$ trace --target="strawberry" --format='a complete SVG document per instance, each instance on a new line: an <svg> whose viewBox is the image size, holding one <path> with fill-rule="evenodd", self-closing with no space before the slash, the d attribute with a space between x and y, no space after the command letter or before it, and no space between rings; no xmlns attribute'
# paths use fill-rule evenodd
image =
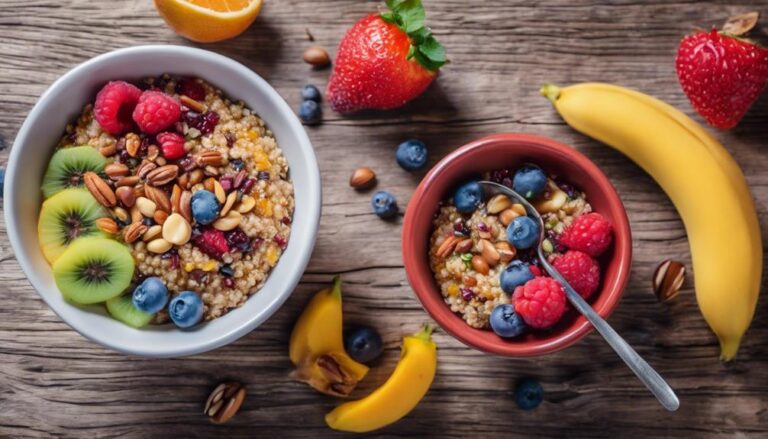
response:
<svg viewBox="0 0 768 439"><path fill-rule="evenodd" d="M386 0L389 11L382 14L371 14L354 24L345 35L340 43L327 91L327 98L333 111L345 113L365 109L390 109L399 107L420 95L436 77L439 69L446 61L444 49L424 24L425 13L420 0Z"/></svg>
<svg viewBox="0 0 768 439"><path fill-rule="evenodd" d="M734 127L761 93L768 82L768 50L746 40L721 33L714 29L708 32L699 31L687 36L681 41L676 58L676 69L682 88L697 111L710 125L725 130Z"/></svg>

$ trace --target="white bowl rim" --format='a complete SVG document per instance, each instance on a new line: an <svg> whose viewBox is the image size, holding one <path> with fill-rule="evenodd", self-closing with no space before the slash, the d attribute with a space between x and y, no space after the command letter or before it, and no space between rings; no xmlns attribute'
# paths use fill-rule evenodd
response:
<svg viewBox="0 0 768 439"><path fill-rule="evenodd" d="M276 312L294 291L308 264L315 245L320 220L322 201L320 173L314 149L303 126L289 105L267 81L246 66L226 56L203 49L173 45L141 45L107 52L80 63L55 80L39 98L28 114L17 134L10 152L6 170L6 182L13 182L21 168L17 163L22 148L44 106L44 102L58 89L63 87L100 65L107 63L118 57L142 55L161 56L165 53L182 54L191 58L205 58L245 77L264 93L277 105L279 111L299 140L297 144L308 163L306 171L308 179L313 183L306 188L308 204L302 206L302 215L308 218L309 241L303 243L297 255L290 262L295 268L283 283L285 291L274 299L260 312L241 324L206 339L199 343L160 349L155 346L127 347L117 342L104 333L94 333L84 330L83 325L64 310L49 301L40 291L43 287L25 244L19 236L17 218L8 207L4 209L7 234L16 258L25 274L37 293L55 314L84 337L96 343L122 353L157 358L169 358L193 355L209 351L231 343L249 333L264 322ZM13 206L16 198L10 184L6 184L3 193L5 206ZM223 315L218 321L227 318ZM64 304L71 307L76 305Z"/></svg>

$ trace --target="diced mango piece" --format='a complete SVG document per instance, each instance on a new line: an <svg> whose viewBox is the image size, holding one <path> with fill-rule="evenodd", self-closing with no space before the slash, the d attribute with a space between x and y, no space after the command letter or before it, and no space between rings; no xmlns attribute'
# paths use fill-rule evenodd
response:
<svg viewBox="0 0 768 439"><path fill-rule="evenodd" d="M264 258L270 266L274 266L277 261L278 257L278 251L276 246L270 246L266 251L264 255Z"/></svg>
<svg viewBox="0 0 768 439"><path fill-rule="evenodd" d="M218 267L218 263L215 261L209 260L211 261L206 262L202 267L203 271L209 272L210 271L216 270Z"/></svg>
<svg viewBox="0 0 768 439"><path fill-rule="evenodd" d="M273 213L272 204L268 199L262 198L256 201L256 209L258 214L263 217L271 217Z"/></svg>
<svg viewBox="0 0 768 439"><path fill-rule="evenodd" d="M189 262L184 265L184 269L186 272L190 272L194 270L195 268L195 264L190 262Z"/></svg>
<svg viewBox="0 0 768 439"><path fill-rule="evenodd" d="M459 286L456 284L453 283L448 286L447 291L450 296L456 296L459 294L460 290Z"/></svg>

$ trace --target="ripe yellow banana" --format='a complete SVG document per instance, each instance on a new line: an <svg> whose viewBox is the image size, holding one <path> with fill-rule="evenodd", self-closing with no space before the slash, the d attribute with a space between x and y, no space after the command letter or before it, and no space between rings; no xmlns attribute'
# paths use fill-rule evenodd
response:
<svg viewBox="0 0 768 439"><path fill-rule="evenodd" d="M761 284L763 252L761 234L753 199L741 170L727 150L697 123L675 108L650 96L626 88L600 83L584 83L562 88L547 84L541 90L571 127L610 146L626 155L652 176L667 194L677 209L685 226L691 250L696 297L703 316L720 341L722 360L729 361L736 355L741 339L752 320Z"/></svg>
<svg viewBox="0 0 768 439"><path fill-rule="evenodd" d="M436 345L431 339L432 327L426 325L420 333L404 337L400 359L393 373L383 385L366 397L359 400L342 404L326 415L325 420L330 427L336 430L360 433L369 432L391 424L406 416L420 401L425 395L430 387L435 375L437 362Z"/></svg>
<svg viewBox="0 0 768 439"><path fill-rule="evenodd" d="M368 373L368 367L351 359L344 349L342 329L343 325L341 291L341 278L336 276L332 288L322 290L314 296L297 321L291 335L289 347L289 358L296 367L293 376L297 380L306 382L318 391L335 396L348 396L357 384Z"/></svg>

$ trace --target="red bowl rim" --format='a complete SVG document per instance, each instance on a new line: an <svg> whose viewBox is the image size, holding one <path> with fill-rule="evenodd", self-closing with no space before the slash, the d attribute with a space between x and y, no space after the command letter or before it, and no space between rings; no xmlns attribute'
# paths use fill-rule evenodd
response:
<svg viewBox="0 0 768 439"><path fill-rule="evenodd" d="M461 330L472 329L461 320L457 326L456 316L446 305L436 285L430 269L427 277L418 271L418 259L428 257L417 250L417 239L428 239L415 236L415 218L420 215L433 215L432 209L415 209L426 193L436 189L444 193L444 188L435 188L432 183L448 165L475 150L484 148L490 145L517 143L547 149L584 171L597 185L605 197L614 221L614 259L618 258L616 274L609 282L606 278L601 295L608 295L595 310L606 320L618 304L628 281L632 255L631 231L625 209L615 189L606 176L594 163L579 151L547 137L520 133L501 133L478 139L460 147L445 157L430 170L419 185L410 200L405 213L402 237L402 254L407 278L416 296L429 315L448 333L466 345L484 352L511 357L530 357L556 352L572 345L592 330L591 324L582 316L578 316L569 329L552 337L522 344L512 342L499 346L498 341L493 342L492 332Z"/></svg>

